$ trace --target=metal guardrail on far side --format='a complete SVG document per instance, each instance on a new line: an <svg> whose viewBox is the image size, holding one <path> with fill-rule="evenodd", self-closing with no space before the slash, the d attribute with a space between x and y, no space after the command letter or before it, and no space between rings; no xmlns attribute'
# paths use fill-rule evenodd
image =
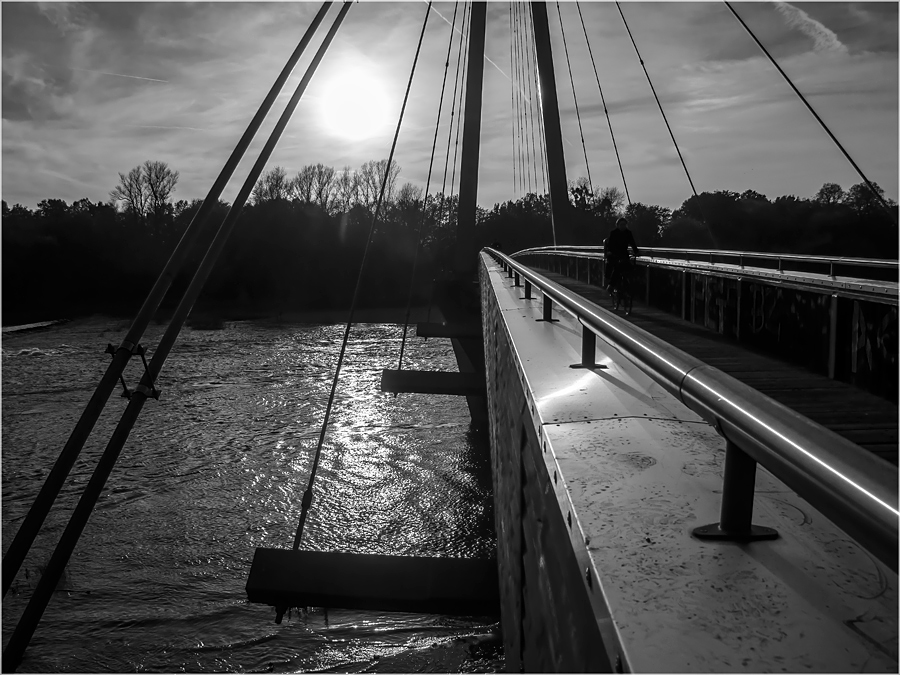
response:
<svg viewBox="0 0 900 675"><path fill-rule="evenodd" d="M830 293L837 296L898 305L898 262L890 260L734 251L653 247L640 247L641 255L637 260L638 265L647 268L661 268L680 269L734 278L756 279L781 286L820 293ZM515 253L512 257L562 255L576 259L603 260L603 246L557 246L531 248Z"/></svg>
<svg viewBox="0 0 900 675"><path fill-rule="evenodd" d="M897 379L898 292L897 265L894 261L718 251L643 248L632 278L632 292L637 300L782 359L895 402L898 394ZM601 247L561 246L530 249L513 254L519 262L556 272L599 286L605 279L605 266Z"/></svg>
<svg viewBox="0 0 900 675"><path fill-rule="evenodd" d="M715 427L727 441L720 522L695 529L695 536L741 540L771 537L773 533L751 524L755 469L757 461L895 572L898 559L898 475L897 468L726 374L677 349L497 251L486 249L502 266L508 276L524 286L524 298L531 298L535 290L542 291L544 319L551 316L554 303L575 317L582 325L582 361L587 367L593 364L597 336L615 347L655 381Z"/></svg>

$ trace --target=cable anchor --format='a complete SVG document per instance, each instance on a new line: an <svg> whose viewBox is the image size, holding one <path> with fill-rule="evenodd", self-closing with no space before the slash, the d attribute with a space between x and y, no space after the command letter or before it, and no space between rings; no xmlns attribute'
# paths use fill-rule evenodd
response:
<svg viewBox="0 0 900 675"><path fill-rule="evenodd" d="M158 400L161 392L157 389L150 373L148 364L145 357L146 349L140 344L135 345L129 342L123 342L120 348L140 356L146 373L151 383L149 389L146 385L140 384L130 391L124 379L124 375L120 373L119 378L123 387L122 397L130 399L134 392L139 392L143 394L147 397L151 397ZM109 342L105 352L114 356L118 350Z"/></svg>

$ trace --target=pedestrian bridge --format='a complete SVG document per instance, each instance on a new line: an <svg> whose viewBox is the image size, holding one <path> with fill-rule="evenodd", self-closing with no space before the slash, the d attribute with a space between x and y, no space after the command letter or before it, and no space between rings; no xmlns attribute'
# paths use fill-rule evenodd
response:
<svg viewBox="0 0 900 675"><path fill-rule="evenodd" d="M603 257L597 249L570 247L524 251L511 257L487 248L481 255L480 279L504 643L509 670L696 672L897 671L897 269L893 263L744 253L649 251L637 261L635 310L628 318L612 311L602 289Z"/></svg>

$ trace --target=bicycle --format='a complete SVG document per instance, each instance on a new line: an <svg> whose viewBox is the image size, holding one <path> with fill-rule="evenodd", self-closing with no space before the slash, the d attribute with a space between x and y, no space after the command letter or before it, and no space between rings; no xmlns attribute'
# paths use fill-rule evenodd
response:
<svg viewBox="0 0 900 675"><path fill-rule="evenodd" d="M625 315L629 315L633 307L633 297L631 291L631 273L635 260L634 256L629 258L618 263L618 268L610 282L609 289L610 295L614 303L614 310L618 311L620 307L624 308Z"/></svg>

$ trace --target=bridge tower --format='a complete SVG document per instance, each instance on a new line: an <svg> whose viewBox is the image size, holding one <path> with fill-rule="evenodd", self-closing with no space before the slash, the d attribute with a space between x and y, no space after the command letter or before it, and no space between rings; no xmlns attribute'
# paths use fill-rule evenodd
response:
<svg viewBox="0 0 900 675"><path fill-rule="evenodd" d="M457 230L457 242L455 258L455 271L460 275L471 272L476 264L478 248L475 237L475 229L483 86L485 31L487 2L473 2L468 55L466 95ZM530 2L534 27L537 61L540 86L539 94L547 154L552 221L556 243L570 242L569 231L567 182L556 87L546 6L545 2Z"/></svg>

